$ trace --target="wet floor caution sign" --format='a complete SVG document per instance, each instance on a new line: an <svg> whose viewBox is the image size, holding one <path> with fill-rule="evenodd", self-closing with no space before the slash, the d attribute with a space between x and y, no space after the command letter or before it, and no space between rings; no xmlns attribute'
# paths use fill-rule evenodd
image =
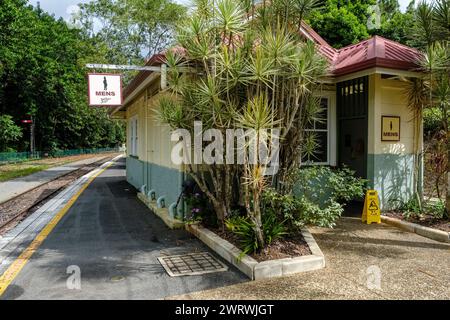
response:
<svg viewBox="0 0 450 320"><path fill-rule="evenodd" d="M366 222L367 224L376 223L381 223L381 214L380 210L378 194L376 190L367 190L366 194L362 216L362 222Z"/></svg>

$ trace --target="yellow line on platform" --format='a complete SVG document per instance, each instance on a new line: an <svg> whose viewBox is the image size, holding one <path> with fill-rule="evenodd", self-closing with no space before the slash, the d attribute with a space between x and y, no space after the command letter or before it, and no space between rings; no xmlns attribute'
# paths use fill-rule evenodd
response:
<svg viewBox="0 0 450 320"><path fill-rule="evenodd" d="M112 162L91 177L89 179L75 195L71 197L67 203L53 218L40 232L32 242L8 268L0 277L0 295L1 297L8 287L21 271L31 257L63 217L88 186L92 183L94 179L102 173L109 167L116 162Z"/></svg>

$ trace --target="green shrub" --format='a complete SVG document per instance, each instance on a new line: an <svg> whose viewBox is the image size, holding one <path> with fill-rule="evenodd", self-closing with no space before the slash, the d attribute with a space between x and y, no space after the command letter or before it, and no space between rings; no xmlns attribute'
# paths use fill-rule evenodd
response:
<svg viewBox="0 0 450 320"><path fill-rule="evenodd" d="M238 215L234 215L224 221L226 228L236 235L239 239L239 240L243 254L249 254L260 250L254 229L254 223L247 217L243 217ZM284 225L284 221L280 221L274 213L270 212L266 212L262 217L262 227L264 234L266 245L270 245L274 241L283 237L286 233L286 229Z"/></svg>
<svg viewBox="0 0 450 320"><path fill-rule="evenodd" d="M301 197L298 202L299 206L298 210L299 214L296 220L297 225L301 226L306 225L313 225L315 226L331 228L335 226L335 222L337 221L344 211L343 205L331 199L324 204L325 205L320 205L312 202L305 197Z"/></svg>
<svg viewBox="0 0 450 320"><path fill-rule="evenodd" d="M398 200L397 210L401 212L403 217L408 220L409 219L416 219L420 218L424 215L428 215L437 219L448 219L448 216L446 214L445 204L442 200L437 202L427 201L423 202L421 207L416 197L412 197L409 201L402 201Z"/></svg>
<svg viewBox="0 0 450 320"><path fill-rule="evenodd" d="M417 197L413 197L409 200L401 203L399 207L399 209L402 213L403 217L406 219L415 218L419 218L422 214L422 210L420 205L417 199Z"/></svg>
<svg viewBox="0 0 450 320"><path fill-rule="evenodd" d="M333 227L336 221L342 214L344 210L344 205L351 200L364 197L365 186L366 180L354 176L354 172L347 168L339 169L332 169L328 167L320 166L312 166L310 167L304 167L294 171L290 176L291 181L295 183L296 186L294 194L283 195L272 189L266 189L263 195L264 210L273 212L279 215L279 219L285 219L287 226L291 229L296 229L308 225L314 225L324 227Z"/></svg>
<svg viewBox="0 0 450 320"><path fill-rule="evenodd" d="M443 129L442 121L443 117L441 108L436 107L433 107L429 108L425 108L423 111L423 130L425 134L426 135L431 137L432 136L438 131Z"/></svg>
<svg viewBox="0 0 450 320"><path fill-rule="evenodd" d="M329 201L334 201L344 203L354 199L362 198L364 195L366 180L361 178L355 177L355 172L345 167L341 169L332 169L327 166L311 166L309 167L305 167L295 170L291 175L290 179L295 179L296 184L296 188L295 192L300 195L305 197L314 203L325 203Z"/></svg>
<svg viewBox="0 0 450 320"><path fill-rule="evenodd" d="M440 200L436 202L427 202L424 206L424 211L431 216L437 219L446 219L450 218L448 217L445 205L446 204L442 201Z"/></svg>

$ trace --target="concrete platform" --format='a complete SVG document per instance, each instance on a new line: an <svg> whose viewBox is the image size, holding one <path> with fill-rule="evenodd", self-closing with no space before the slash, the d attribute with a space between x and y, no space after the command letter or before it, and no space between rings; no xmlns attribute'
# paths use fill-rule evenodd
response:
<svg viewBox="0 0 450 320"><path fill-rule="evenodd" d="M70 163L65 165L54 167L22 177L11 180L0 182L0 203L7 201L16 196L23 193L61 176L76 170L84 166L98 161L105 156L99 156Z"/></svg>
<svg viewBox="0 0 450 320"><path fill-rule="evenodd" d="M3 294L0 299L157 299L230 285L246 281L246 277L229 265L228 271L195 276L169 277L156 258L162 255L171 255L202 251L209 251L207 247L184 230L171 230L142 203L136 197L136 190L125 181L125 162L123 158L97 177L82 194L47 237ZM79 268L81 279L81 289L68 289L67 282L72 276L66 272ZM14 253L8 259L11 263L27 245L28 238L24 244L18 246Z"/></svg>

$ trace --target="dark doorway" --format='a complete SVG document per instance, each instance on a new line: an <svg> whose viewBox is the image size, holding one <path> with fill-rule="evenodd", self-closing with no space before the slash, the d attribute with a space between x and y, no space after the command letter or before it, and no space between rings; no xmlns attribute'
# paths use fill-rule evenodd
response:
<svg viewBox="0 0 450 320"><path fill-rule="evenodd" d="M367 163L368 119L368 77L362 77L343 82L337 83L337 101L338 123L338 162L339 166L346 166L355 171L357 176L367 179Z"/></svg>

